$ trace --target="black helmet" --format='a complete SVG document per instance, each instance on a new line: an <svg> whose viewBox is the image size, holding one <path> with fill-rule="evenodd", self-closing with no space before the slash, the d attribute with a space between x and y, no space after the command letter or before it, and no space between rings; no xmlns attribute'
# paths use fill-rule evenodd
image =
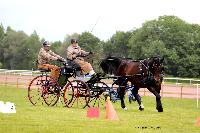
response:
<svg viewBox="0 0 200 133"><path fill-rule="evenodd" d="M50 45L49 41L44 41L43 44L43 46L50 46Z"/></svg>
<svg viewBox="0 0 200 133"><path fill-rule="evenodd" d="M78 42L76 39L71 39L71 44L75 43L79 43Z"/></svg>

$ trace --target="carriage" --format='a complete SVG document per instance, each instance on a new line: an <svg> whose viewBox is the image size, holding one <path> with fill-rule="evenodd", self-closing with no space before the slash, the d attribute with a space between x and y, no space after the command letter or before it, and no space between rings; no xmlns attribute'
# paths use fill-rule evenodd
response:
<svg viewBox="0 0 200 133"><path fill-rule="evenodd" d="M71 80L68 80L73 77L75 78L76 76L76 70L73 66L69 66L67 63L63 63L58 80L57 81L52 78L52 77L48 75L49 70L41 69L38 70L42 73L40 75L35 77L29 84L28 89L28 97L30 101L33 105L37 105L41 103L41 101L43 101L49 106L54 106L58 101L62 101L63 106L69 107L78 106L79 108L92 107L97 107L104 106L107 96L110 96L111 101L114 102L121 99L118 98L118 93L116 88L120 87L118 83L118 77L116 76L105 77L102 73L97 73L96 76L87 81L83 80L85 79L79 80L75 79ZM131 86L127 86L126 89L129 94L129 100L130 104L135 99L130 91L133 87ZM113 82L110 87L107 83L100 81L103 79L113 79Z"/></svg>
<svg viewBox="0 0 200 133"><path fill-rule="evenodd" d="M127 60L116 58L109 57L101 61L100 65L104 73L98 73L88 81L85 81L77 79L69 80L72 77L76 77L76 69L72 66L68 65L67 63L63 63L58 80L56 81L46 73L46 69L41 71L45 73L34 78L30 83L28 89L28 96L31 103L35 106L42 98L48 106L54 106L58 101L62 101L63 106L70 107L76 106L80 108L91 107L97 107L104 106L107 96L110 96L112 102L116 102L117 98L121 100L121 108L126 109L124 101L124 97L126 88L135 88L131 90L131 96L135 98L139 105L139 110L144 110L142 103L141 98L138 93L139 87L145 87L156 96L156 108L159 112L163 112L162 105L160 99L160 92L162 80L162 76L163 68L162 64L163 60L157 57L140 61L136 61ZM111 86L102 81L102 79L109 79L107 78L116 79L111 85ZM114 85L118 85L119 91L114 91ZM105 74L114 73L114 76L105 76ZM126 87L129 80L131 82L131 86ZM130 69L132 73L129 74L127 70Z"/></svg>

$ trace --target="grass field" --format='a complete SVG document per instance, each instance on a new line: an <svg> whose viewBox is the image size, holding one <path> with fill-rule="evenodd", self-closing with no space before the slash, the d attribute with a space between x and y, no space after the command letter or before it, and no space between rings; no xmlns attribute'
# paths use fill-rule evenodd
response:
<svg viewBox="0 0 200 133"><path fill-rule="evenodd" d="M54 107L49 107L44 105L38 106L34 106L28 101L27 96L27 89L19 89L11 87L5 86L0 86L0 100L5 102L7 101L14 102L16 107L17 113L15 114L6 114L0 113L0 133L33 133L31 132L40 133L62 133L60 132L69 133L127 133L131 132L133 133L142 132L146 133L153 132L174 133L178 132L183 133L200 133L200 126L195 125L197 118L200 117L200 109L196 109L196 103L195 99L186 99L166 98L162 98L163 105L164 109L164 113L158 113L155 107L155 97L142 97L145 108L144 112L139 111L136 103L129 104L127 101L128 110L127 111L120 109L120 102L115 103L113 104L116 110L120 120L116 121L105 120L105 109L101 107L100 114L100 119L90 119L86 117L87 109L65 108L59 105Z"/></svg>

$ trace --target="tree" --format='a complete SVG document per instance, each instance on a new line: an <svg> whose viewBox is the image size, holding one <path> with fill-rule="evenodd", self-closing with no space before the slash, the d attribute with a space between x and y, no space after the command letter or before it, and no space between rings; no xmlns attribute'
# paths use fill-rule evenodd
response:
<svg viewBox="0 0 200 133"><path fill-rule="evenodd" d="M2 24L0 26L0 55L3 55L3 47L2 49L3 45L3 39L5 35L4 32L4 28ZM0 69L3 65L2 63L3 61L3 56L0 56L0 65L1 63Z"/></svg>
<svg viewBox="0 0 200 133"><path fill-rule="evenodd" d="M128 43L130 38L132 34L132 32L127 32L117 31L108 41L104 46L104 53L105 55L109 55L121 57L128 57L128 48L129 50Z"/></svg>
<svg viewBox="0 0 200 133"><path fill-rule="evenodd" d="M3 59L3 67L9 69L31 69L33 66L33 62L36 60L38 51L41 46L39 39L39 38L36 32L33 33L30 37L23 32L24 31L19 31L17 32L8 27L4 38L3 41L2 50L3 48L3 55L2 53Z"/></svg>
<svg viewBox="0 0 200 133"><path fill-rule="evenodd" d="M37 57L39 50L40 49L42 45L41 44L40 39L35 30L22 44L21 48L18 50L20 51L19 54L19 58L22 58L23 59L22 63L23 62L21 66L20 65L18 69L29 69L29 70L34 68L36 67L36 63Z"/></svg>
<svg viewBox="0 0 200 133"><path fill-rule="evenodd" d="M19 50L21 46L25 40L28 36L23 32L21 31L17 32L13 30L9 27L7 27L6 35L5 36L3 40L2 46L3 52L3 67L10 69L16 69L14 68L20 64L18 63L22 61L18 59L18 55L20 52Z"/></svg>
<svg viewBox="0 0 200 133"><path fill-rule="evenodd" d="M192 25L187 23L175 16L162 16L155 20L148 21L139 29L135 30L133 35L130 40L128 44L130 48L129 52L129 56L136 58L145 58L157 55L161 56L165 56L165 63L166 69L167 74L175 76L190 77L194 77L200 76L200 69L195 66L199 65L199 55L200 25ZM187 71L189 69L192 71Z"/></svg>
<svg viewBox="0 0 200 133"><path fill-rule="evenodd" d="M102 51L103 53L103 48L102 43L99 38L95 37L95 36L88 32L83 32L82 34L78 36L79 44L82 49L86 51L91 51L95 54L94 55L89 57L87 61L91 63L92 63L92 65L97 72L99 69L99 63L101 59Z"/></svg>

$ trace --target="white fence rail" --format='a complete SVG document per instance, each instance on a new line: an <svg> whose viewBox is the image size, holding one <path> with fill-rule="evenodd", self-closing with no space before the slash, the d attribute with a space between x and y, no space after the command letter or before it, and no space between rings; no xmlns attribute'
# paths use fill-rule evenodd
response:
<svg viewBox="0 0 200 133"><path fill-rule="evenodd" d="M198 84L196 83L200 84L200 80L196 79L188 78L177 78L175 77L171 78L165 77L163 81L164 83L167 82L171 82L169 81L176 82L174 83L181 85L179 84L188 83L190 85L194 84Z"/></svg>
<svg viewBox="0 0 200 133"><path fill-rule="evenodd" d="M30 76L34 76L32 75L39 72L39 71L25 70L14 70L0 69L0 75L17 75L21 76L25 75Z"/></svg>

